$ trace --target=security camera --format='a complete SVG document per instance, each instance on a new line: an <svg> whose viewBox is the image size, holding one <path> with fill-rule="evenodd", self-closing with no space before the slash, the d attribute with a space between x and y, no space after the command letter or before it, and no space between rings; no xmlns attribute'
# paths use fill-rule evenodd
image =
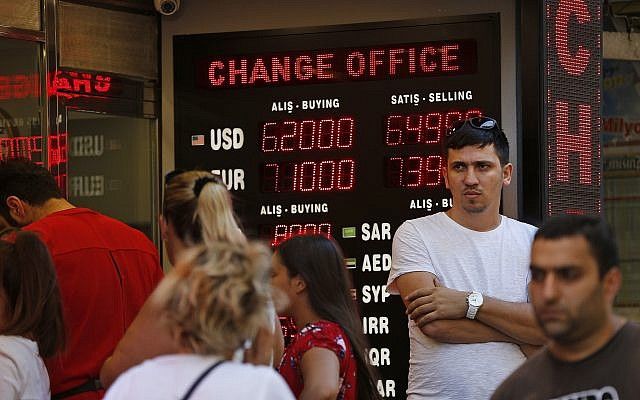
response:
<svg viewBox="0 0 640 400"><path fill-rule="evenodd" d="M180 0L154 0L154 5L156 10L160 13L164 15L171 15L175 13L178 9L180 5Z"/></svg>

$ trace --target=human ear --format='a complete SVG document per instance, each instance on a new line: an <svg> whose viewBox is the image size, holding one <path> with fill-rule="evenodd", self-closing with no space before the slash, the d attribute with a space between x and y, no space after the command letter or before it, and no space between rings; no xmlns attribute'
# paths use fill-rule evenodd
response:
<svg viewBox="0 0 640 400"><path fill-rule="evenodd" d="M621 286L622 282L622 276L620 268L614 265L610 270L606 272L602 279L603 284L603 288L604 294L609 304L613 304L615 298Z"/></svg>
<svg viewBox="0 0 640 400"><path fill-rule="evenodd" d="M30 221L27 221L27 211L25 202L16 196L8 196L6 200L6 204L8 208L10 217L16 222L21 225L27 224Z"/></svg>
<svg viewBox="0 0 640 400"><path fill-rule="evenodd" d="M295 277L291 278L291 282L294 288L296 294L298 294L302 292L306 289L306 283L303 278L299 276L301 275L296 275Z"/></svg>
<svg viewBox="0 0 640 400"><path fill-rule="evenodd" d="M512 177L513 170L513 166L511 163L507 163L503 168L502 166L503 178L503 186L507 186L510 184Z"/></svg>
<svg viewBox="0 0 640 400"><path fill-rule="evenodd" d="M445 187L448 189L450 189L448 178L448 167L446 163L446 158L445 160L445 166L444 164L441 168L441 173L444 179L445 183Z"/></svg>

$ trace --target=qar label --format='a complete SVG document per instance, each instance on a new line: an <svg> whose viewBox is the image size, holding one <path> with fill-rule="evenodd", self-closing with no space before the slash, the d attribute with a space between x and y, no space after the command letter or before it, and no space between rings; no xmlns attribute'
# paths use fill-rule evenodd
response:
<svg viewBox="0 0 640 400"><path fill-rule="evenodd" d="M395 390L395 381L393 380L378 380L377 385L377 389L381 396L385 398L389 398L393 397L394 398L396 397Z"/></svg>

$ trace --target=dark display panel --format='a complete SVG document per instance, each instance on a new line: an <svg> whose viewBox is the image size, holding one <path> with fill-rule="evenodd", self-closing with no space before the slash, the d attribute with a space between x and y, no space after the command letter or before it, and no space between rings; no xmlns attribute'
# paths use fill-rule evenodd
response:
<svg viewBox="0 0 640 400"><path fill-rule="evenodd" d="M446 210L452 204L440 170L445 162L441 152L447 126L459 119L483 114L500 118L500 67L499 22L496 14L442 19L271 31L179 36L174 39L175 155L176 168L204 168L221 174L234 196L236 210L247 234L276 244L292 235L309 232L329 234L342 246L352 276L364 328L371 345L369 359L381 372L380 390L387 398L405 398L409 354L407 321L400 298L386 294L385 286L391 263L391 245L394 232L403 221Z"/></svg>

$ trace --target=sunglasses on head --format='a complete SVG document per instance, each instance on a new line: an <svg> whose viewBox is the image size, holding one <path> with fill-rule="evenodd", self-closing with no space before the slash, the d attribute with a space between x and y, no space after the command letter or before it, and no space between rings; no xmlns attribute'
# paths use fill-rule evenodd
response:
<svg viewBox="0 0 640 400"><path fill-rule="evenodd" d="M463 127L467 124L474 128L488 131L496 129L500 130L499 126L496 120L492 118L488 117L483 117L479 116L463 120L459 120L453 123L447 132L447 136L451 135Z"/></svg>

